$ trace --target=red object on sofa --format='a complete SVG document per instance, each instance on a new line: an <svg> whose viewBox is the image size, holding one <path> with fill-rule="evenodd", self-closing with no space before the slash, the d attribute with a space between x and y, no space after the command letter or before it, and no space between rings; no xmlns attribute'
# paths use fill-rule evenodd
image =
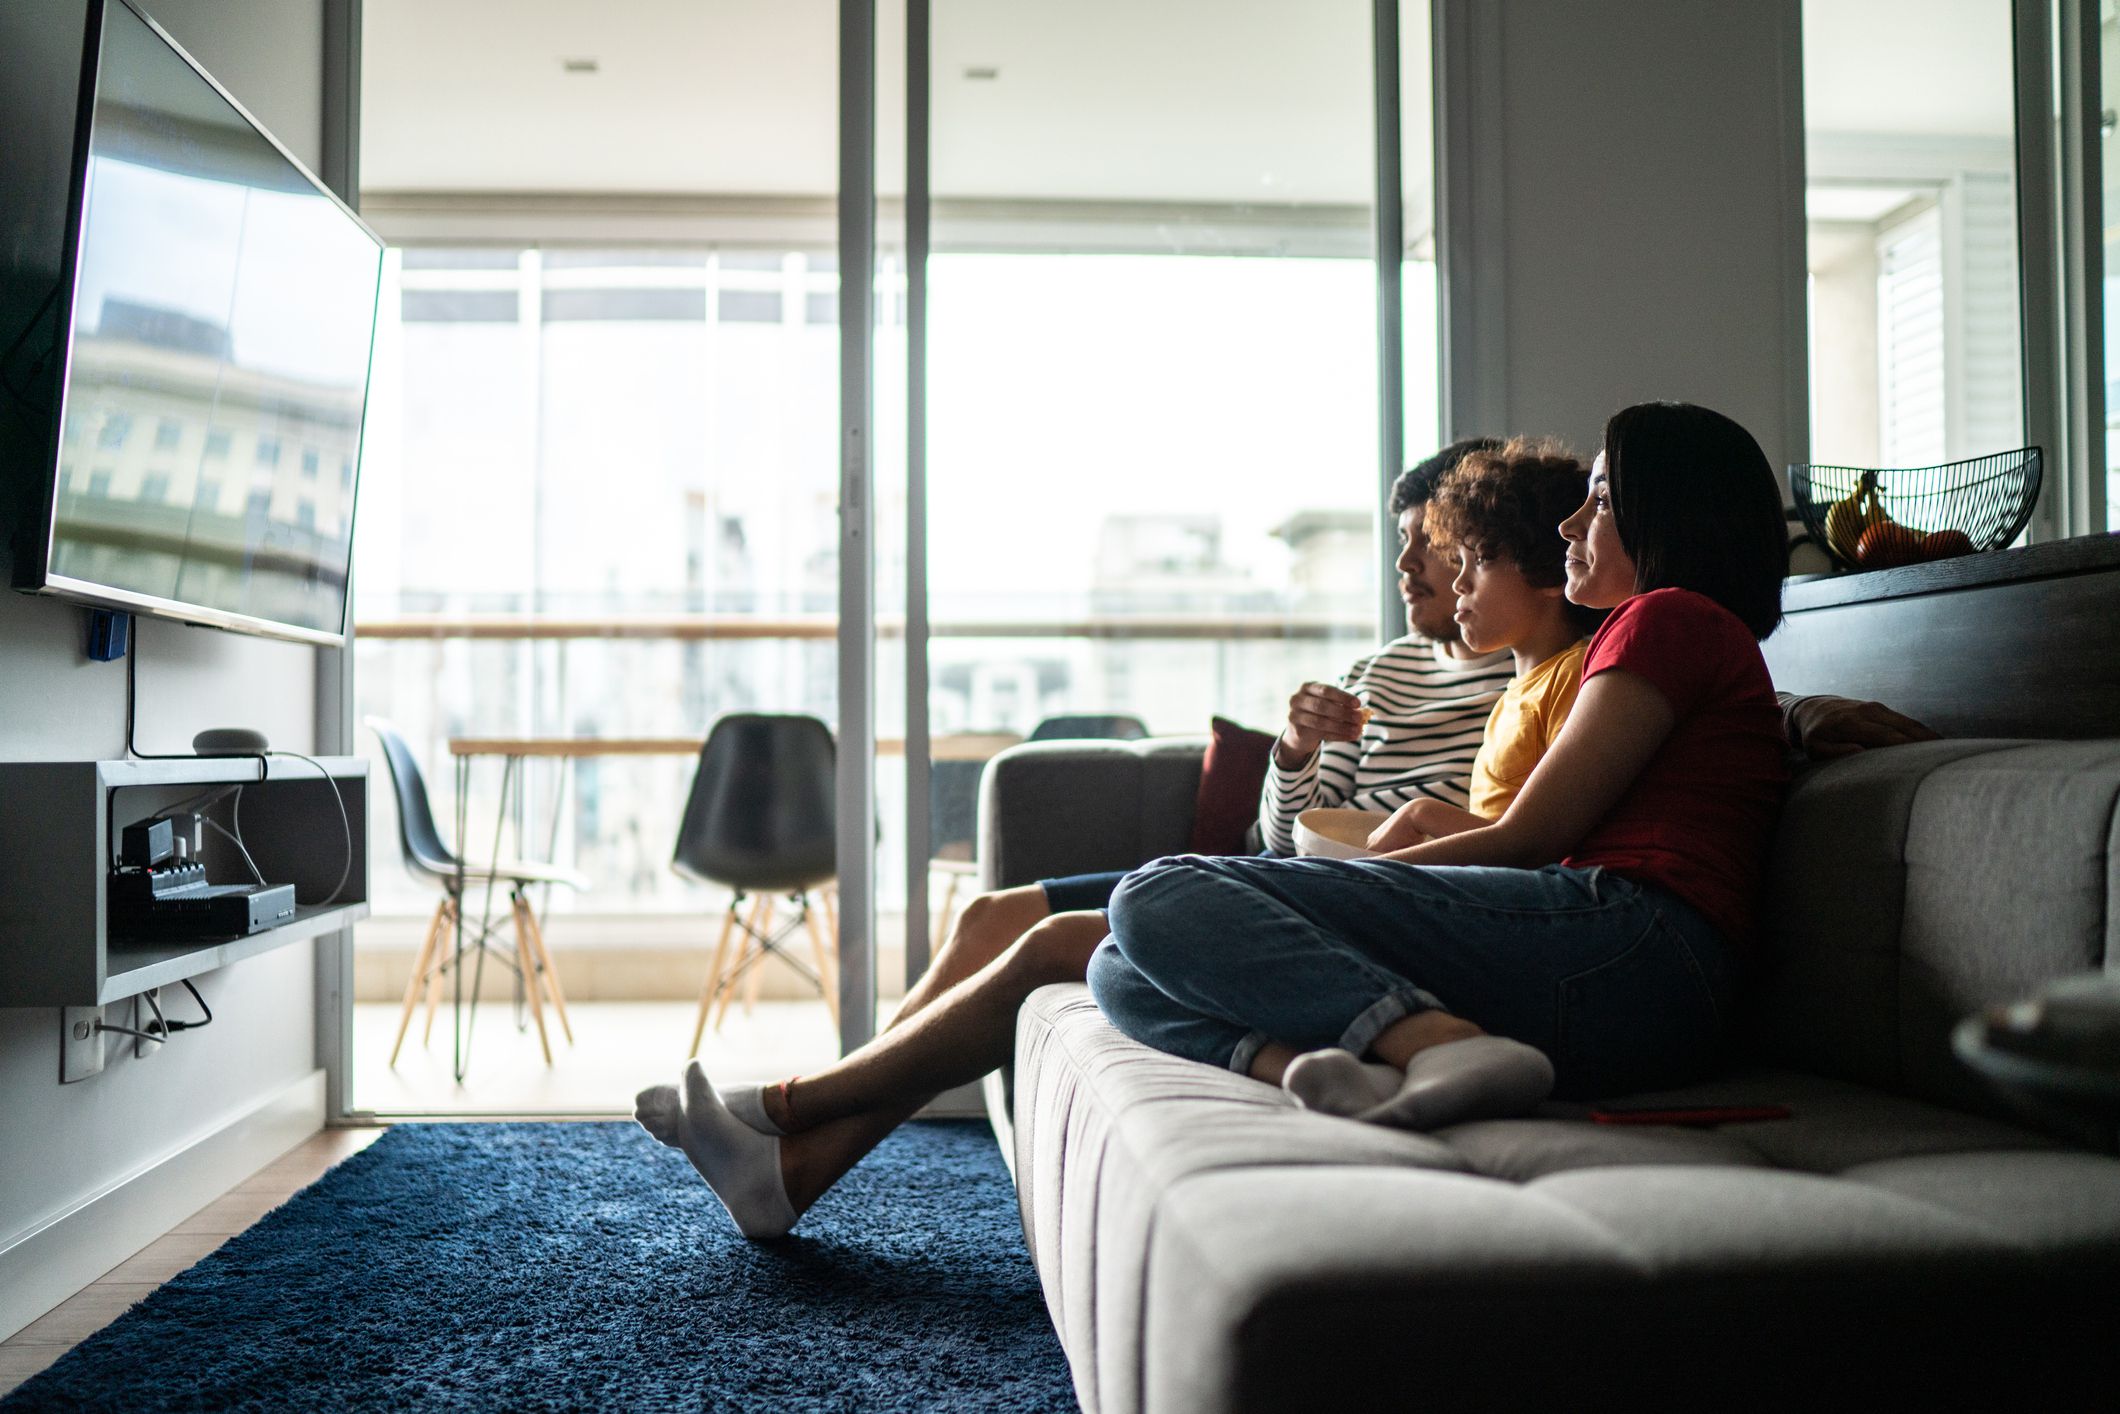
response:
<svg viewBox="0 0 2120 1414"><path fill-rule="evenodd" d="M1235 855L1249 853L1246 836L1259 815L1261 795L1276 735L1257 731L1216 715L1211 720L1212 739L1203 760L1189 844L1191 852L1209 855Z"/></svg>

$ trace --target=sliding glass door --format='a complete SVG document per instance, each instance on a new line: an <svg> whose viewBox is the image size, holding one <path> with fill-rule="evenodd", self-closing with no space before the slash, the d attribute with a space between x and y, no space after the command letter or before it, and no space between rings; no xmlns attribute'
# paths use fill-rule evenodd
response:
<svg viewBox="0 0 2120 1414"><path fill-rule="evenodd" d="M835 5L812 0L560 12L475 0L437 10L407 0L366 0L362 207L392 245L361 497L356 609L358 713L393 720L423 767L428 798L452 845L460 814L469 861L522 854L574 871L587 886L531 892L568 1005L572 1045L552 1009L542 1015L551 1061L515 985L506 891L476 1013L458 1021L453 978L439 989L431 1041L416 963L441 892L433 878L399 868L398 812L380 802L371 814L376 914L357 931L351 1108L379 1111L589 1112L622 1110L639 1084L673 1075L685 1058L735 882L686 878L671 867L702 736L729 712L800 713L839 727L840 490ZM699 1044L717 1076L771 1078L825 1064L843 1045L830 1005L799 967L776 958L731 972ZM819 970L806 928L781 941L800 967ZM498 33L510 44L490 65L454 62ZM477 889L466 904L469 942L488 909ZM784 898L761 928L777 935L794 917Z"/></svg>

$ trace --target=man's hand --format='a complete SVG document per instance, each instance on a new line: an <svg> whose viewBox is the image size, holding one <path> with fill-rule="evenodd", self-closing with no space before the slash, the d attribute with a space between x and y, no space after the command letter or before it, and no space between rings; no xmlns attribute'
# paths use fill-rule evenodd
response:
<svg viewBox="0 0 2120 1414"><path fill-rule="evenodd" d="M1398 808L1367 837L1366 847L1378 853L1387 853L1427 842L1432 836L1422 825L1425 807L1436 803L1423 799L1409 802Z"/></svg>
<svg viewBox="0 0 2120 1414"><path fill-rule="evenodd" d="M1297 769L1317 751L1322 741L1358 741L1369 712L1353 694L1330 684L1306 682L1290 699L1287 723L1275 747L1276 762L1285 770Z"/></svg>
<svg viewBox="0 0 2120 1414"><path fill-rule="evenodd" d="M1879 703L1832 696L1787 697L1783 706L1791 737L1812 760L1831 760L1869 749L1939 739L1938 732Z"/></svg>

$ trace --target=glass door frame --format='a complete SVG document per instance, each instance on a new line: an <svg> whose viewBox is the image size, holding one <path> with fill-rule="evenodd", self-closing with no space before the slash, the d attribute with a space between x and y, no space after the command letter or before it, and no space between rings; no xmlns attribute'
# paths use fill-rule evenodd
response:
<svg viewBox="0 0 2120 1414"><path fill-rule="evenodd" d="M840 506L838 639L837 810L840 1053L859 1047L874 1034L877 991L875 956L876 873L875 696L874 324L876 241L876 0L838 0L839 175L838 211L840 420Z"/></svg>
<svg viewBox="0 0 2120 1414"><path fill-rule="evenodd" d="M2105 533L2108 521L2107 491L2103 167L2103 126L2101 6L2094 0L2014 0L2020 173L2037 173L2033 183L2020 178L2020 246L2039 258L2025 263L2027 440L2049 448L2048 484L2032 522L2033 537L2042 540Z"/></svg>

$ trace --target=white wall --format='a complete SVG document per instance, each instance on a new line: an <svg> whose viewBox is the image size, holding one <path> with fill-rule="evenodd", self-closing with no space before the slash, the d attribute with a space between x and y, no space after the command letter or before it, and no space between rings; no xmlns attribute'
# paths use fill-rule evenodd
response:
<svg viewBox="0 0 2120 1414"><path fill-rule="evenodd" d="M1455 352L1445 410L1451 433L1557 433L1586 454L1596 449L1608 414L1638 400L1678 398L1718 408L1752 430L1776 468L1805 455L1803 175L1799 9L1791 0L1436 0L1443 27L1440 60L1443 225L1457 244L1444 247L1445 313Z"/></svg>
<svg viewBox="0 0 2120 1414"><path fill-rule="evenodd" d="M1809 224L1808 253L1811 276L1811 328L1812 456L1823 463L1868 467L1879 465L1878 285L1877 224L1873 222L1813 222Z"/></svg>
<svg viewBox="0 0 2120 1414"><path fill-rule="evenodd" d="M60 1014L54 1009L0 1009L0 1253L29 1232L310 1077L315 1067L314 945L289 946L198 980L217 1017L211 1028L177 1036L162 1053L139 1061L113 1043L106 1073L72 1085L59 1085ZM257 726L279 747L315 750L315 649L164 623L139 624L140 747L147 751L184 751L196 730L213 725ZM88 662L83 656L85 612L62 603L0 591L0 760L107 759L123 755L124 666ZM147 0L146 8L313 169L320 158L323 0ZM10 1301L0 1300L0 1336L22 1320ZM189 1015L190 999L177 989L173 1015ZM6 0L47 5L60 0Z"/></svg>

